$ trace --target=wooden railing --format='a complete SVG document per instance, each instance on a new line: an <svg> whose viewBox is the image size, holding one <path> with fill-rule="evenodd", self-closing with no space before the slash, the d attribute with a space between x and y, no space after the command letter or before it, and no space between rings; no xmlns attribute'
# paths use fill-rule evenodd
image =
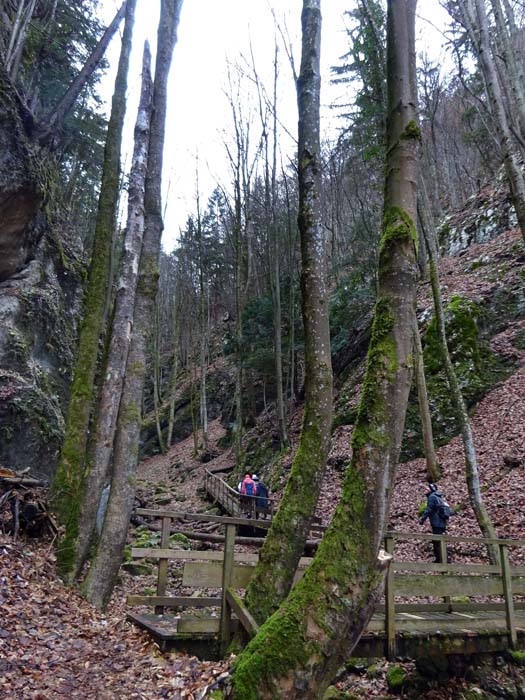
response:
<svg viewBox="0 0 525 700"><path fill-rule="evenodd" d="M440 618L447 625L464 628L476 621L471 613L500 613L502 631L508 635L508 647L515 647L517 643L516 611L525 609L525 603L516 601L515 596L525 596L525 566L510 566L509 549L525 547L525 540L512 540L389 532L385 538L385 550L394 556L386 575L384 604L378 606L376 612L385 615L375 616L368 627L368 631L386 636L386 654L390 659L396 656L396 634L417 631L435 631L436 619L421 617L422 613L451 613ZM160 615L166 607L186 608L216 606L221 608L220 620L210 621L209 632L218 634L223 647L229 643L232 611L250 637L259 629L235 590L247 588L258 559L258 554L234 552L236 526L270 527L270 521L177 512L140 509L138 515L162 518L162 530L160 548L132 548L132 558L154 559L159 562L156 596L129 596L128 605L152 605ZM402 561L395 558L397 542L412 540L427 541L438 540L445 551L446 544L474 544L484 549L488 543L497 546L500 553L500 565L464 563L432 563L424 561ZM172 519L215 522L225 527L224 551L190 551L171 549L168 544ZM181 586L221 590L221 597L166 597L168 563L173 560L185 561ZM312 558L303 557L294 580L300 579ZM442 599L442 602L414 601L413 599ZM501 601L486 601L496 595ZM205 621L201 620L199 629L204 631Z"/></svg>

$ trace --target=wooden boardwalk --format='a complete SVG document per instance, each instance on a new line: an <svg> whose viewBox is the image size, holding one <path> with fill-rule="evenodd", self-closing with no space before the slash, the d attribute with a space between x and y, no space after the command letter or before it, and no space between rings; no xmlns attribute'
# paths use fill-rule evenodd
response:
<svg viewBox="0 0 525 700"><path fill-rule="evenodd" d="M204 486L208 498L221 506L222 509L231 516L238 517L245 512L248 517L259 516L272 519L273 513L273 506L271 500L268 500L268 508L261 508L256 505L257 497L249 496L243 496L244 502L241 502L241 494L230 486L218 475L207 469L205 469Z"/></svg>
<svg viewBox="0 0 525 700"><path fill-rule="evenodd" d="M509 550L525 547L525 540L491 540L391 532L385 538L385 549L393 555L385 581L384 602L378 606L353 655L359 656L414 657L421 654L494 652L517 647L525 641L525 567L510 565ZM247 587L259 555L234 552L236 533L238 526L269 527L270 521L163 511L139 510L138 515L160 518L163 524L160 548L132 548L132 557L157 561L159 568L156 596L129 596L128 605L141 607L140 611L130 612L129 618L149 631L163 647L175 644L190 645L195 642L213 642L224 651L235 627L242 626L248 639L259 629L237 592ZM500 549L500 565L464 563L437 564L419 561L401 561L396 559L396 543L407 540L440 541L444 550L447 542L480 546L492 544ZM169 548L169 536L172 520L214 521L225 527L225 542L223 551L188 551ZM182 563L180 586L198 592L190 596L167 595L170 562ZM295 576L298 581L312 559L304 557ZM147 606L156 608L154 614L147 612ZM167 614L165 609L176 609L176 614Z"/></svg>

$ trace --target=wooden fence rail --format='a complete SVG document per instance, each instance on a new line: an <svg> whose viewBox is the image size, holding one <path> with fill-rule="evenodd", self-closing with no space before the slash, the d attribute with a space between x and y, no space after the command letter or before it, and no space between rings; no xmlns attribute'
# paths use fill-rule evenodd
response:
<svg viewBox="0 0 525 700"><path fill-rule="evenodd" d="M484 547L490 541L482 538L388 532L384 541L385 550L394 556L386 575L384 603L378 606L368 629L372 633L384 635L386 655L390 658L396 657L396 637L399 633L432 631L437 624L435 615L446 613L439 621L448 628L464 629L470 626L473 631L489 624L492 615L499 634L507 633L507 646L514 648L518 641L517 617L525 610L525 602L515 600L516 596L525 596L525 566L511 566L509 559L509 549L525 547L525 540L494 539L490 542L500 547L500 565L465 563L438 563L396 560L395 555L396 542L406 540L437 540L443 543L474 543ZM154 605L156 615L162 615L165 608L220 607L220 618L211 620L208 628L204 619L194 624L186 619L179 629L194 630L198 633L218 634L223 650L230 640L232 612L250 637L256 633L257 626L236 590L246 588L253 574L258 554L234 552L237 525L245 525L270 527L270 521L140 509L137 514L162 519L161 547L132 548L132 557L158 561L157 591L155 596L129 596L128 605ZM222 523L225 529L224 551L190 551L171 549L169 545L169 532L173 519ZM220 597L166 596L169 561L184 561L182 587L221 590ZM299 580L312 558L302 557L295 579ZM498 597L497 602L486 598Z"/></svg>

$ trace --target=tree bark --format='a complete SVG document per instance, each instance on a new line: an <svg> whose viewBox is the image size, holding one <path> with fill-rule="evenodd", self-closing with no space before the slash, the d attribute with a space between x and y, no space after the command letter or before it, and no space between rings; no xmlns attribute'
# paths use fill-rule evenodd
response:
<svg viewBox="0 0 525 700"><path fill-rule="evenodd" d="M469 416L448 348L445 321L438 270L436 236L430 220L423 215L421 219L421 229L423 233L428 255L429 275L432 289L438 333L440 341L444 367L450 391L451 398L460 427L464 448L466 478L470 502L482 534L485 538L497 538L497 533L482 499L475 445ZM494 546L487 546L490 562L495 564L499 562L498 548Z"/></svg>
<svg viewBox="0 0 525 700"><path fill-rule="evenodd" d="M119 193L121 144L126 105L127 78L133 28L135 0L129 0L126 20L105 147L102 178L89 279L80 334L78 355L72 382L71 395L63 445L52 490L52 504L61 524L65 526L65 533L59 544L57 563L60 575L69 582L77 565L76 545L79 537L79 518L86 459L87 443L96 393L94 385L99 353L99 343L105 322L106 299L109 294L109 284L117 205Z"/></svg>
<svg viewBox="0 0 525 700"><path fill-rule="evenodd" d="M274 612L287 595L293 583L293 578L307 538L322 484L330 444L332 413L332 375L328 311L328 300L325 269L325 242L320 203L321 181L320 126L319 118L320 92L320 56L321 18L319 0L309 0L304 3L302 16L303 40L301 69L297 85L299 124L298 172L299 176L299 210L298 223L300 232L302 269L301 278L303 320L305 336L305 359L306 371L304 416L299 446L280 505L261 553L259 564L246 593L247 606L258 621L262 622Z"/></svg>
<svg viewBox="0 0 525 700"><path fill-rule="evenodd" d="M319 698L358 640L370 617L381 589L386 559L378 556L387 517L396 464L398 459L411 380L415 297L417 273L415 246L417 235L415 225L419 135L416 118L415 54L414 39L415 0L388 0L388 141L383 228L379 259L378 294L362 395L352 442L353 456L346 472L341 500L314 560L281 607L263 626L234 664L230 697L236 700ZM308 13L319 14L319 0L304 0L303 18L308 25Z"/></svg>
<svg viewBox="0 0 525 700"><path fill-rule="evenodd" d="M135 482L141 422L141 408L146 366L147 340L153 314L158 282L158 264L163 226L162 218L161 183L167 102L167 81L176 39L182 0L162 0L157 40L157 51L145 194L145 227L133 322L133 333L126 368L124 387L120 406L115 440L111 488L106 515L96 553L84 585L85 596L97 607L106 608L116 581L122 557L135 494Z"/></svg>

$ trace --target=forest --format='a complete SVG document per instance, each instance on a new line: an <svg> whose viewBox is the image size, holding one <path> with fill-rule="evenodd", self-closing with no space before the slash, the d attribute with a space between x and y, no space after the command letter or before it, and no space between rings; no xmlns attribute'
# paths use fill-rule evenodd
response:
<svg viewBox="0 0 525 700"><path fill-rule="evenodd" d="M430 700L525 700L525 4L515 0L348 0L339 17L328 0L251 4L247 27L234 0L222 4L246 50L223 58L222 111L207 109L205 130L217 132L219 147L179 163L173 146L174 110L187 108L169 72L184 63L178 44L199 34L186 0L0 0L0 697L27 700L68 698L150 700L350 700L403 697ZM345 47L325 76L323 51L343 37ZM196 66L181 66L201 93ZM327 86L337 89L338 100L325 105ZM183 191L192 191L188 211L183 211ZM298 107L290 118L289 95Z"/></svg>

